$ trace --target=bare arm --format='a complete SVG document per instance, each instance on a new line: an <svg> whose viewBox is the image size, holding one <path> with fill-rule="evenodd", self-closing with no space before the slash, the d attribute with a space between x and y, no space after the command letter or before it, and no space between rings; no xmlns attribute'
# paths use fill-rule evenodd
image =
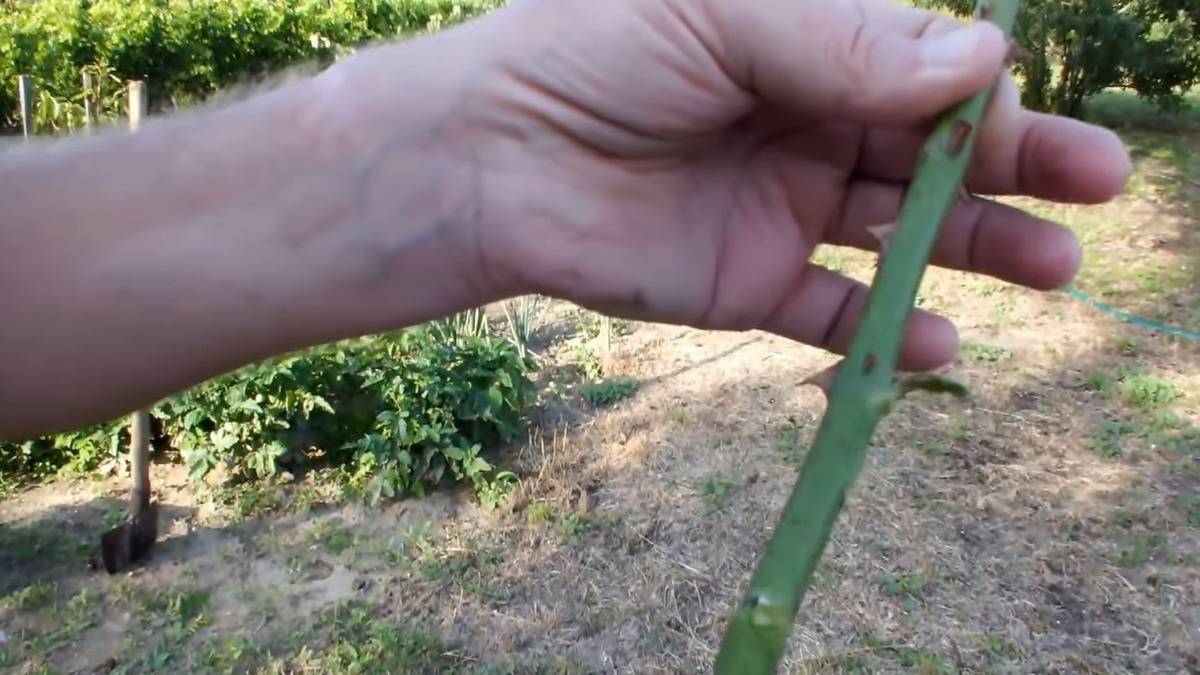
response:
<svg viewBox="0 0 1200 675"><path fill-rule="evenodd" d="M436 36L363 51L322 74L224 109L149 124L133 138L121 133L0 154L0 437L45 433L116 416L237 366L303 346L404 326L517 293L542 292L620 316L726 330L760 329L833 352L844 352L862 314L867 286L808 260L823 242L879 250L869 228L895 219L930 120L947 106L1004 79L983 126L966 186L974 194L1020 194L1066 202L1097 203L1120 193L1131 166L1118 138L1103 128L1022 110L1004 64L1010 46L993 26L963 27L887 0L765 0L753 4L710 0L525 0L495 14ZM1082 254L1070 231L1012 208L974 195L952 209L931 262L1043 290L1070 282ZM910 321L899 363L904 370L932 369L954 359L958 335L949 320L918 310Z"/></svg>
<svg viewBox="0 0 1200 675"><path fill-rule="evenodd" d="M489 299L484 292L498 292L469 265L474 213L468 165L452 159L434 141L434 123L450 104L443 84L412 82L424 90L423 102L395 109L391 129L364 128L362 115L344 114L337 101L363 95L337 72L292 84L224 109L147 123L136 135L114 132L92 138L12 150L0 156L0 351L0 437L41 433L113 417L230 369L267 356L339 338L395 328ZM395 68L418 56L424 43L394 48Z"/></svg>

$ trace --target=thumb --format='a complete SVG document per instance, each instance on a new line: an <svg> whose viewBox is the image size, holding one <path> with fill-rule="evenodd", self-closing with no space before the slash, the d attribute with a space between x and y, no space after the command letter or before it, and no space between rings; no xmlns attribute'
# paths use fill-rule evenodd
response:
<svg viewBox="0 0 1200 675"><path fill-rule="evenodd" d="M1000 28L987 21L961 26L933 13L867 0L856 2L797 2L767 0L751 3L720 3L730 11L724 43L734 66L727 70L736 78L743 74L742 86L797 113L845 118L867 124L901 124L927 119L993 84L1005 65L1010 45Z"/></svg>

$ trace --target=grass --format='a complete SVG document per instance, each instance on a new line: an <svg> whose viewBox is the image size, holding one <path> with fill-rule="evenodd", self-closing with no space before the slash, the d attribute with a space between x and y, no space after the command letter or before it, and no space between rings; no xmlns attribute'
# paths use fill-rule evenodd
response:
<svg viewBox="0 0 1200 675"><path fill-rule="evenodd" d="M1014 661L1019 661L1023 660L1023 655L1020 649L1009 640L1000 636L988 634L983 636L981 643L982 649L990 656L1002 659Z"/></svg>
<svg viewBox="0 0 1200 675"><path fill-rule="evenodd" d="M1200 528L1200 496L1184 496L1176 498L1171 505L1183 515L1185 523L1191 527Z"/></svg>
<svg viewBox="0 0 1200 675"><path fill-rule="evenodd" d="M942 654L896 643L892 641L872 636L868 636L864 641L868 649L876 656L892 661L906 672L919 673L923 675L948 675L955 672L950 659Z"/></svg>
<svg viewBox="0 0 1200 675"><path fill-rule="evenodd" d="M776 430L774 438L774 448L789 465L800 466L806 453L807 449L801 438L803 427L793 419L789 419Z"/></svg>
<svg viewBox="0 0 1200 675"><path fill-rule="evenodd" d="M887 596L900 598L905 606L914 610L919 604L926 591L934 584L934 580L923 574L901 574L884 576L879 581L881 591Z"/></svg>
<svg viewBox="0 0 1200 675"><path fill-rule="evenodd" d="M581 391L581 395L585 402L594 407L609 406L633 396L639 390L639 384L635 379L624 377L606 379L602 381L584 386Z"/></svg>
<svg viewBox="0 0 1200 675"><path fill-rule="evenodd" d="M1135 568L1143 566L1159 553L1163 553L1168 543L1167 536L1160 532L1138 533L1128 540L1126 544L1119 551L1115 562L1119 566L1125 568Z"/></svg>
<svg viewBox="0 0 1200 675"><path fill-rule="evenodd" d="M333 555L339 555L356 544L354 531L343 523L328 519L320 522L313 530L310 536L312 543Z"/></svg>
<svg viewBox="0 0 1200 675"><path fill-rule="evenodd" d="M1092 452L1101 458L1108 459L1119 457L1124 453L1123 439L1133 431L1133 427L1128 422L1120 421L1106 420L1096 429L1088 440L1088 445Z"/></svg>
<svg viewBox="0 0 1200 675"><path fill-rule="evenodd" d="M962 342L961 351L963 356L970 360L977 362L997 362L1006 360L1012 356L1011 352L1003 347L969 340Z"/></svg>
<svg viewBox="0 0 1200 675"><path fill-rule="evenodd" d="M730 504L737 485L737 481L721 476L711 476L699 483L695 488L696 495L700 498L703 504L705 513L711 515L725 510Z"/></svg>
<svg viewBox="0 0 1200 675"><path fill-rule="evenodd" d="M453 655L452 648L437 636L418 627L389 622L378 616L376 609L367 603L346 601L338 603L318 616L309 631L294 635L292 640L300 645L293 655L274 659L268 668L268 672L323 672L356 673L412 672L456 672L463 661Z"/></svg>
<svg viewBox="0 0 1200 675"><path fill-rule="evenodd" d="M6 607L25 611L41 609L51 604L57 591L57 584L41 581L37 581L25 587L15 591L0 599L0 607Z"/></svg>

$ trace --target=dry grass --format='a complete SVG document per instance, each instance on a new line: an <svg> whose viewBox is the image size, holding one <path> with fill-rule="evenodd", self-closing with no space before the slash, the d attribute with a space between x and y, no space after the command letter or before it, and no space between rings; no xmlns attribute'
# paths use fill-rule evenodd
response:
<svg viewBox="0 0 1200 675"><path fill-rule="evenodd" d="M2 504L1 651L18 672L123 668L142 671L368 668L484 672L699 672L707 670L729 614L786 497L824 405L819 391L796 385L832 358L767 335L710 333L659 325L630 325L607 355L572 307L556 304L537 344L543 398L528 439L507 457L522 479L507 507L486 513L457 493L403 501L373 511L337 504L295 510L234 523L227 514L196 506L177 467L155 467L174 524L151 565L123 578L92 577L79 564L79 549L111 503L112 483L44 486ZM914 395L883 423L802 612L785 666L788 672L1196 672L1200 657L1200 345L1118 323L1061 294L1039 294L947 271L933 271L922 290L922 304L951 315L971 343L953 372L973 390L968 402ZM1038 206L1079 231L1090 254L1079 286L1123 307L1179 325L1200 325L1200 134L1137 132L1138 175L1130 196L1092 209ZM633 396L599 409L581 400L580 359L590 371L639 381ZM867 255L831 250L820 255L859 277L871 274ZM378 628L393 637L375 639L392 662L366 661ZM193 598L173 605L146 598Z"/></svg>

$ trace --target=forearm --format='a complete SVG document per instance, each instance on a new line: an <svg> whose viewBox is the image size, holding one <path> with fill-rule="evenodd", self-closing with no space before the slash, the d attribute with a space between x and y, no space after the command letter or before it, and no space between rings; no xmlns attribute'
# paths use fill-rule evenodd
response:
<svg viewBox="0 0 1200 675"><path fill-rule="evenodd" d="M370 104L352 119L337 108L337 98L354 93L339 76L325 76L288 86L218 111L149 123L135 135L116 133L0 154L0 350L4 363L0 386L0 437L18 437L71 427L119 415L228 370L274 354L345 337L400 327L486 300L491 288L468 268L474 257L472 167L441 149L433 126L448 98L428 89L408 110L391 110L391 130L371 126Z"/></svg>

